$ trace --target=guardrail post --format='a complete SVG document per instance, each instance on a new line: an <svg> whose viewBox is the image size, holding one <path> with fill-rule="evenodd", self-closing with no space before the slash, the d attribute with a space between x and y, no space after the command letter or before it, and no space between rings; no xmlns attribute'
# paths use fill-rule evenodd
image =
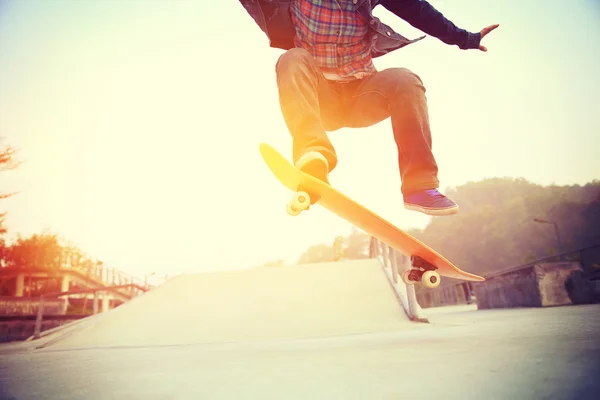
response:
<svg viewBox="0 0 600 400"><path fill-rule="evenodd" d="M418 304L416 296L415 286L416 285L412 284L407 285L407 294L409 306L410 314L418 318L419 317ZM403 254L403 271L406 269L412 268L412 263L410 258Z"/></svg>
<svg viewBox="0 0 600 400"><path fill-rule="evenodd" d="M36 339L40 338L42 323L44 308L44 296L40 297L40 301L37 314L35 327L34 334L34 339Z"/></svg>
<svg viewBox="0 0 600 400"><path fill-rule="evenodd" d="M397 273L399 278L400 276L403 271L402 272L402 267L404 260L405 256L401 253L396 251L395 254L395 258L397 269Z"/></svg>
<svg viewBox="0 0 600 400"><path fill-rule="evenodd" d="M371 237L370 245L370 249L371 257L373 258L377 258L380 254L379 242L375 237ZM165 275L165 279L166 281L166 277Z"/></svg>
<svg viewBox="0 0 600 400"><path fill-rule="evenodd" d="M93 315L96 315L98 312L98 291L94 291L93 308Z"/></svg>
<svg viewBox="0 0 600 400"><path fill-rule="evenodd" d="M392 277L394 283L398 283L398 273L397 256L396 258L397 252L391 246L389 247L388 248L388 253L390 256L391 271Z"/></svg>
<svg viewBox="0 0 600 400"><path fill-rule="evenodd" d="M394 249L392 249L392 272L394 275L394 283L398 283L398 276L400 276L400 268L398 264L398 252Z"/></svg>
<svg viewBox="0 0 600 400"><path fill-rule="evenodd" d="M102 305L101 312L104 313L108 311L109 311L110 299L110 294L107 292L103 292L102 297Z"/></svg>
<svg viewBox="0 0 600 400"><path fill-rule="evenodd" d="M389 266L389 256L388 251L389 253L389 247L383 243L382 244L382 252L384 263L384 265L387 269Z"/></svg>

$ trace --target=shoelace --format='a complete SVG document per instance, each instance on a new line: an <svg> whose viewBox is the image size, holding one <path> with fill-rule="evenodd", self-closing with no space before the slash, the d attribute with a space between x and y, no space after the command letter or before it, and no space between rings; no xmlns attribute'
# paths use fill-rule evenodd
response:
<svg viewBox="0 0 600 400"><path fill-rule="evenodd" d="M438 191L433 189L431 190L427 190L426 193L432 196L433 199L442 199L446 197Z"/></svg>

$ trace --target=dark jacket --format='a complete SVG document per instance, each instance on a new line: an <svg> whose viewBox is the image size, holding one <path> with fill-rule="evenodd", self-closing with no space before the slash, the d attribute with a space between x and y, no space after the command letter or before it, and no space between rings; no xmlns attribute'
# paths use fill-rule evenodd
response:
<svg viewBox="0 0 600 400"><path fill-rule="evenodd" d="M425 36L410 40L397 33L390 27L381 22L377 17L373 16L372 11L376 6L380 5L423 32L439 39L446 44L455 45L462 49L475 49L479 47L480 39L480 33L471 33L456 26L426 1L422 0L353 0L357 10L364 18L368 22L370 30L376 37L372 52L372 58L378 57L417 41L422 40ZM294 0L239 0L269 39L271 47L287 50L293 48L295 32L290 15L290 3Z"/></svg>

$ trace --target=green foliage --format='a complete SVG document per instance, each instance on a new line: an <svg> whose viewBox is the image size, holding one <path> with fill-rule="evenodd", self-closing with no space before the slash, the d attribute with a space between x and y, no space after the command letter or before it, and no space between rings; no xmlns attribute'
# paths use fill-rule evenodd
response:
<svg viewBox="0 0 600 400"><path fill-rule="evenodd" d="M334 253L333 246L329 244L318 244L309 247L300 257L296 264L307 264L325 262L329 262L333 261L334 257Z"/></svg>
<svg viewBox="0 0 600 400"><path fill-rule="evenodd" d="M0 171L4 171L14 169L20 164L14 160L15 151L11 146L7 146L0 148ZM5 213L0 213L0 236L6 233L3 223L4 221ZM15 194L13 193L0 193L0 199L4 199ZM0 249L4 249L4 243L0 241Z"/></svg>
<svg viewBox="0 0 600 400"><path fill-rule="evenodd" d="M61 262L63 250L56 235L48 233L42 234L35 234L28 238L19 237L11 246L6 249L3 259L5 267L17 267L23 269L43 268L44 269L56 269L61 266Z"/></svg>
<svg viewBox="0 0 600 400"><path fill-rule="evenodd" d="M470 183L447 192L448 196L460 204L461 210L456 216L434 218L424 230L412 230L408 232L439 252L461 268L477 274L485 274L521 264L560 252L553 224L534 223L534 217L557 223L563 246L563 250L567 251L600 243L600 181L595 181L584 186L554 186L545 187L528 182L523 179L506 179L494 178L475 183Z"/></svg>
<svg viewBox="0 0 600 400"><path fill-rule="evenodd" d="M309 247L300 257L296 264L303 264L338 261L345 260L364 259L369 257L368 252L370 241L370 236L354 227L348 236L339 236L335 238L331 244L319 244Z"/></svg>
<svg viewBox="0 0 600 400"><path fill-rule="evenodd" d="M552 185L546 187L531 183L524 179L495 178L467 184L447 191L448 196L457 202L462 210L455 216L433 218L425 229L407 231L437 251L461 268L474 273L483 275L559 253L558 242L553 224L534 223L534 217L557 223L564 252L600 243L600 180L583 185L561 186ZM309 247L299 258L298 264L367 258L370 236L354 228L349 235L335 238L331 244L320 244ZM596 265L600 260L587 255L584 267Z"/></svg>
<svg viewBox="0 0 600 400"><path fill-rule="evenodd" d="M364 259L369 258L369 253L368 253L370 242L371 236L353 227L352 231L348 237L344 237L342 244L342 254L341 259L349 260Z"/></svg>
<svg viewBox="0 0 600 400"><path fill-rule="evenodd" d="M0 267L13 267L27 269L35 268L48 269L55 269L68 265L82 270L91 269L96 263L74 246L63 246L56 235L48 232L33 235L27 238L19 236L14 244L8 245L2 237L7 232L3 225L5 213L0 213ZM15 158L16 150L10 146L1 146L0 151L0 171L5 171L17 168L20 164ZM11 196L16 193L0 193L0 200Z"/></svg>
<svg viewBox="0 0 600 400"><path fill-rule="evenodd" d="M0 267L12 267L22 269L40 269L49 270L70 267L85 272L92 269L101 262L93 260L76 247L72 245L64 245L56 234L46 232L39 234L35 234L26 238L19 236L14 243L0 247Z"/></svg>
<svg viewBox="0 0 600 400"><path fill-rule="evenodd" d="M280 259L277 260L269 261L263 264L263 267L280 267L284 265L284 261Z"/></svg>

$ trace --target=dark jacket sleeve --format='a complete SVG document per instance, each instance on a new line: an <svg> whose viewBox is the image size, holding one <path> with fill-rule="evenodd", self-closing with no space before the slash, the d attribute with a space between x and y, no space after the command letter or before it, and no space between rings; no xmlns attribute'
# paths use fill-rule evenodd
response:
<svg viewBox="0 0 600 400"><path fill-rule="evenodd" d="M445 17L425 0L381 0L380 3L385 8L407 22L414 27L428 34L437 38L443 42L450 45L456 45L462 49L478 49L481 40L480 33L472 33L459 28Z"/></svg>

